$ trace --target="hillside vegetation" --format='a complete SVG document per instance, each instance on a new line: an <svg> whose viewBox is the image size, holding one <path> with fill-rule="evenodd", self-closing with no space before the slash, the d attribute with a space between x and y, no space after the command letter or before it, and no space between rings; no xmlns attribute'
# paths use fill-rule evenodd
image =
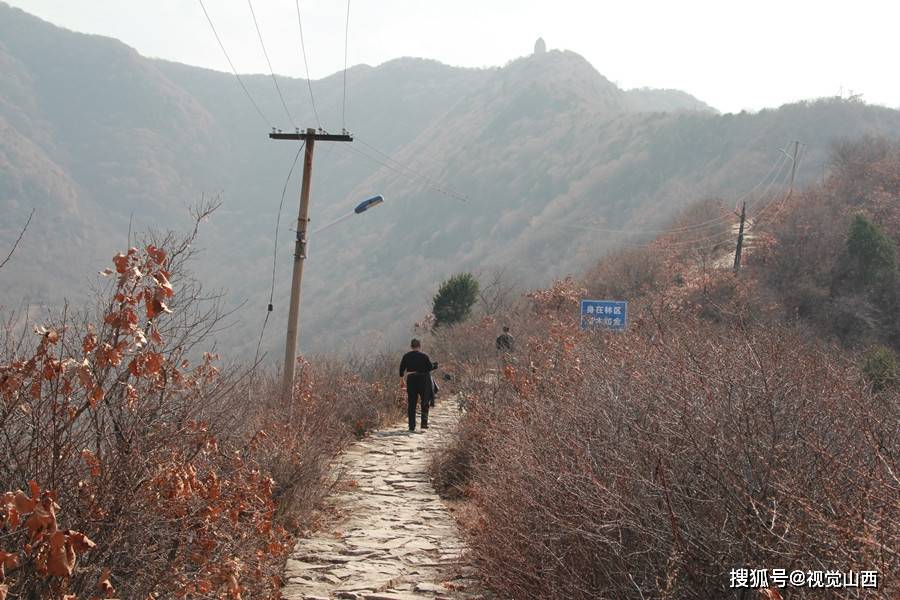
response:
<svg viewBox="0 0 900 600"><path fill-rule="evenodd" d="M215 345L210 335L227 318L220 305L189 272L195 234L151 236L115 255L103 273L107 280L90 304L68 307L36 324L18 314L7 315L0 329L0 510L0 599L153 598L278 598L285 558L296 535L317 525L314 510L335 481L329 463L349 440L398 417L400 408L386 383L393 371L380 356L299 362L292 397L281 399L275 375L255 365L224 363L208 351Z"/></svg>
<svg viewBox="0 0 900 600"><path fill-rule="evenodd" d="M897 379L897 220L900 216L900 144L870 139L837 146L827 181L769 205L768 217L754 226L751 249L738 276L693 245L678 245L697 230L663 236L650 247L607 257L581 279L566 279L436 336L442 362L455 370L465 413L455 442L434 457L433 473L446 494L469 500L470 514L464 520L481 571L500 598L664 598L757 597L780 598L895 598L900 591L895 575L900 571L900 383ZM772 591L771 569L811 571L878 571L878 589L798 587ZM630 325L624 335L578 330L578 301L586 296L630 300ZM511 323L518 340L514 352L497 356L492 343L501 323ZM768 583L731 588L732 569L768 569ZM683 216L680 225L705 223L717 214L708 204Z"/></svg>
<svg viewBox="0 0 900 600"><path fill-rule="evenodd" d="M751 113L720 115L686 93L669 90L621 90L576 53L554 50L487 70L462 69L412 57L349 70L347 126L357 137L352 144L320 144L316 150L311 217L314 228L346 212L361 198L383 192L385 205L313 238L305 283L301 344L305 351L334 350L400 341L441 280L458 271L503 268L527 285L545 285L557 274L584 270L603 253L626 244L643 242L688 204L706 197L736 198L762 180L792 138L807 144L798 183L819 179L831 139L878 133L900 136L900 112L856 102L824 100ZM224 202L196 242L205 249L193 268L210 288L227 289L226 306L238 309L233 326L216 334L224 355L252 355L270 294L276 215L296 145L268 140L269 124L257 115L232 75L145 58L115 40L65 31L0 3L0 211L0 246L10 243L33 206L38 210L19 256L4 269L0 305L17 308L24 300L33 312L84 297L92 272L128 243L127 231L189 227L185 209L207 196ZM285 323L287 299L298 181L295 169L281 215L273 322ZM311 82L323 128L340 130L341 74ZM243 81L273 126L291 130L268 76L245 75ZM318 126L310 105L306 80L278 79L297 126ZM269 326L262 348L275 358L284 329ZM205 22L199 21L196 32L216 45ZM469 197L465 202L436 190L436 186ZM782 188L788 174L784 169L770 191Z"/></svg>

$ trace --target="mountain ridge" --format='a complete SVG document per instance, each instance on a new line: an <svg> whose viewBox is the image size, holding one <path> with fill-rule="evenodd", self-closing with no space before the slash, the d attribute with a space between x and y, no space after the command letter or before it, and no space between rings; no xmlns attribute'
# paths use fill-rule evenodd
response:
<svg viewBox="0 0 900 600"><path fill-rule="evenodd" d="M357 140L350 144L317 145L310 214L314 228L343 214L363 197L383 192L386 205L312 238L305 285L301 344L304 350L334 350L402 339L426 309L440 280L456 271L504 268L523 284L535 285L586 266L611 249L644 241L645 237L602 233L595 229L657 229L689 202L708 196L736 197L762 179L789 139L802 139L809 147L797 185L814 179L827 158L830 139L877 133L900 136L900 112L890 109L834 100L795 104L761 112L721 115L692 96L671 90L621 90L575 52L553 50L487 69L460 69L428 59L399 58L375 67L357 66L349 71L347 124ZM268 140L268 124L259 119L232 74L144 57L120 42L61 30L0 2L0 64L12 67L0 70L0 126L11 133L0 137L0 209L11 217L0 222L0 248L13 238L32 205L39 211L14 260L0 274L0 304L13 307L26 295L33 304L54 306L78 293L128 240L127 231L185 226L185 206L218 194L224 204L202 229L199 244L207 249L195 270L212 287L228 288L227 308L248 304L221 342L235 355L245 355L254 346L270 290L276 214L297 144ZM274 319L284 319L298 180L295 169L280 216ZM337 74L311 82L322 126L333 131L341 121L342 79ZM278 80L298 125L317 125L305 80L284 78ZM286 119L268 75L241 75L265 115ZM270 327L262 347L275 353L281 332Z"/></svg>

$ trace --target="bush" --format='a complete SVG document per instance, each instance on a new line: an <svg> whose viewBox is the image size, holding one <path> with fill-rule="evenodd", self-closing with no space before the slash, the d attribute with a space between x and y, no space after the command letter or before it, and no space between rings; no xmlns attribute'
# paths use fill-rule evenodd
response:
<svg viewBox="0 0 900 600"><path fill-rule="evenodd" d="M873 349L865 354L862 369L868 380L871 384L874 390L878 391L882 390L896 382L900 373L896 354L891 349L881 346Z"/></svg>
<svg viewBox="0 0 900 600"><path fill-rule="evenodd" d="M855 215L851 225L847 240L847 252L854 275L862 284L869 285L882 278L892 278L896 269L894 243L890 240L873 224L861 215Z"/></svg>
<svg viewBox="0 0 900 600"><path fill-rule="evenodd" d="M878 570L881 575L879 590L865 590L876 598L893 598L899 590L889 574L900 572L900 557L883 549L900 547L898 473L900 450L894 441L900 412L900 394L886 392L875 402L863 383L862 374L832 346L811 343L795 329L747 324L737 317L718 324L701 320L693 312L659 305L638 307L627 335L578 332L572 319L556 319L555 312L542 312L546 334L529 336L519 363L506 366L496 388L472 383L474 407L461 422L463 442L457 442L450 484L470 494L479 514L469 531L475 558L489 586L502 598L692 598L729 597L729 570L734 567L804 569ZM793 588L794 597L834 598L833 591ZM470 463L471 483L456 481ZM553 306L549 291L534 297Z"/></svg>
<svg viewBox="0 0 900 600"><path fill-rule="evenodd" d="M592 298L607 299L626 299L632 301L663 288L669 283L666 279L667 270L658 253L650 249L629 249L612 253L601 260L588 274L585 279L586 286Z"/></svg>
<svg viewBox="0 0 900 600"><path fill-rule="evenodd" d="M383 382L392 372L372 363L369 381L330 362L302 363L291 399L280 400L275 376L234 367L221 368L215 355L196 351L221 318L215 306L204 302L203 288L185 274L193 236L180 241L169 236L115 255L97 316L69 310L29 334L12 318L0 333L0 498L0 596L46 599L94 597L98 586L105 598L117 591L121 598L276 598L292 532L309 525L308 514L330 485L329 461L352 435L400 412Z"/></svg>

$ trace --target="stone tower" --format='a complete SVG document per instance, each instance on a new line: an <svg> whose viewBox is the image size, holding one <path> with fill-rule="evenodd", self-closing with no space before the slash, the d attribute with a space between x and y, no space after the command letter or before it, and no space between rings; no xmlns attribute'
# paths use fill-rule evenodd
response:
<svg viewBox="0 0 900 600"><path fill-rule="evenodd" d="M538 55L542 54L546 52L546 44L542 37L539 37L536 41L534 47L534 55Z"/></svg>

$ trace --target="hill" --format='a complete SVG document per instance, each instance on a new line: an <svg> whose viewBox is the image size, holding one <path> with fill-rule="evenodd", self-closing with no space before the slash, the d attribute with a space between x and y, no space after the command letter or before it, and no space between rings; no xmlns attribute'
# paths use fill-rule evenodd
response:
<svg viewBox="0 0 900 600"><path fill-rule="evenodd" d="M491 69L462 69L412 57L350 69L347 124L357 138L353 144L321 144L316 151L312 214L313 228L346 212L358 200L378 191L386 196L385 206L312 239L304 289L303 350L347 349L377 340L402 339L441 280L458 270L504 268L523 285L542 285L561 272L580 270L609 249L650 239L651 234L624 235L600 229L650 230L660 226L685 205L709 195L733 199L763 179L789 139L799 139L809 147L799 174L800 183L819 177L832 139L872 133L900 134L900 111L831 99L758 112L720 115L686 93L669 90L621 90L574 52L550 51ZM213 287L227 288L226 306L238 308L235 326L221 334L222 345L237 357L253 350L268 299L276 214L295 145L267 140L268 124L257 116L232 75L146 58L118 41L65 31L0 3L0 211L0 248L13 240L32 205L39 211L15 258L0 274L0 304L58 305L83 293L94 273L128 242L127 232L186 225L186 208L204 196L219 195L223 205L201 231L197 273ZM295 172L280 220L274 320L263 347L278 348L286 311L297 187ZM342 78L339 74L312 83L322 126L340 130ZM242 79L265 115L290 130L268 75L245 75ZM298 126L317 125L304 79L279 79Z"/></svg>
<svg viewBox="0 0 900 600"><path fill-rule="evenodd" d="M703 202L678 216L679 234L670 231L645 248L606 255L588 273L515 298L511 293L503 307L477 310L466 322L437 330L424 343L455 376L452 384L465 409L452 442L434 454L430 474L444 494L453 497L480 573L498 598L659 598L696 599L740 597L740 564L852 564L873 574L899 572L900 556L882 549L900 547L897 425L900 421L900 318L900 279L897 267L900 219L900 144L876 137L837 145L826 180L794 191L789 202L774 201L752 230L753 238L738 274L712 257L730 258L733 247L701 254L678 243L714 228L715 203ZM585 298L628 298L626 331L580 329L577 301ZM514 322L515 345L499 355L492 342L500 323ZM869 582L868 596L888 600L898 596L897 581ZM783 585L771 568L761 596L780 599ZM821 589L808 596L798 589L798 597L840 598Z"/></svg>

